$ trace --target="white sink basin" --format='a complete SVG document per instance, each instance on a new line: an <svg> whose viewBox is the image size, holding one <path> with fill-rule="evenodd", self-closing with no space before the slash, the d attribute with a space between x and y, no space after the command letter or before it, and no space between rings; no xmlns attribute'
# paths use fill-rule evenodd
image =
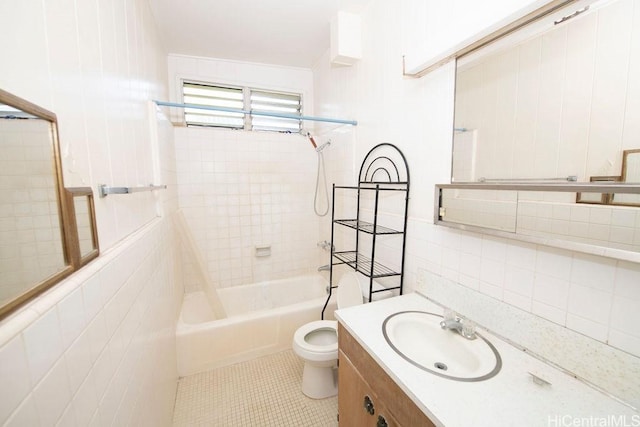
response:
<svg viewBox="0 0 640 427"><path fill-rule="evenodd" d="M479 334L475 340L470 340L463 337L455 331L442 329L440 325L442 317L436 314L419 311L404 311L389 316L383 323L383 333L389 345L403 358L414 365L433 374L449 379L468 382L485 380L494 376L500 371L502 363L499 353L491 343Z"/></svg>

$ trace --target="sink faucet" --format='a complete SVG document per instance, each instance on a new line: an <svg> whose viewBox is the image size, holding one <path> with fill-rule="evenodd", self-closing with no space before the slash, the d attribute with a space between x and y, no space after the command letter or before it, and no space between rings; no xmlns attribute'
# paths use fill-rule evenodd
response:
<svg viewBox="0 0 640 427"><path fill-rule="evenodd" d="M440 323L441 328L445 330L451 330L455 331L465 338L471 340L478 338L475 332L475 323L467 319L460 318L454 314L452 318L446 316Z"/></svg>

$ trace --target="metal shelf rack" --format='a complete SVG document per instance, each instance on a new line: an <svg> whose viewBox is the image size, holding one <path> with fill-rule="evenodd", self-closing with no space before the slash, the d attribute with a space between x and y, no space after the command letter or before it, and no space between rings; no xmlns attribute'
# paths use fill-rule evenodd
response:
<svg viewBox="0 0 640 427"><path fill-rule="evenodd" d="M331 251L329 279L330 281L329 294L322 310L322 320L333 291L338 285L334 283L334 266L345 265L369 278L368 302L372 302L373 293L398 290L401 295L403 291L404 267L410 181L408 165L403 154L394 144L382 143L372 148L365 157L360 168L358 186L339 186L333 185L332 198L332 212ZM402 226L397 228L388 227L378 223L381 193L390 192L404 192L404 212ZM393 235L402 236L402 250L398 255L400 268L391 268L376 260L376 244L379 236L391 236ZM335 219L336 190L341 191L355 191L357 198L355 217ZM336 251L335 246L335 230L336 226L344 227L355 230L355 249ZM373 222L362 220L363 209L361 203L361 195L372 191L373 199ZM398 286L385 286L379 289L374 289L374 278L398 277ZM361 234L369 236L371 240L370 251L361 248Z"/></svg>

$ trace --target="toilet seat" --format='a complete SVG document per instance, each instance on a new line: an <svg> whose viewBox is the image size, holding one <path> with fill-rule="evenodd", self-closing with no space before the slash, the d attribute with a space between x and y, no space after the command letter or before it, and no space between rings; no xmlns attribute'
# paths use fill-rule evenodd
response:
<svg viewBox="0 0 640 427"><path fill-rule="evenodd" d="M337 359L338 343L337 336L337 321L333 320L319 320L310 322L298 328L294 334L293 341L293 347L295 352L304 359L317 362L325 361L333 359ZM338 286L337 295L337 304L338 308L343 308L363 304L363 299L357 273L350 272L343 275ZM329 343L323 344L314 344L307 338L315 333L321 332L324 330L329 330L334 334Z"/></svg>
<svg viewBox="0 0 640 427"><path fill-rule="evenodd" d="M307 323L296 330L293 341L294 350L302 357L308 360L315 361L321 361L335 359L337 356L338 347L337 332L337 321L325 320L320 320ZM329 344L319 345L310 343L306 338L309 335L324 330L329 330L333 332L335 341Z"/></svg>

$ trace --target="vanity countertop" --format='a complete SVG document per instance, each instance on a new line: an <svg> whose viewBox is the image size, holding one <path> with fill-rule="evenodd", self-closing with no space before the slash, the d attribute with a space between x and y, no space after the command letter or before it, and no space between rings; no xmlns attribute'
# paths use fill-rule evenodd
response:
<svg viewBox="0 0 640 427"><path fill-rule="evenodd" d="M479 332L495 346L502 358L502 369L494 378L478 382L461 382L439 377L423 370L407 362L388 345L383 335L382 325L387 316L401 311L418 310L441 314L442 308L416 292L396 297L335 311L335 316L426 415L437 425L448 427L478 425L505 426L538 426L611 425L640 426L640 413L548 364L529 355L479 327ZM539 385L534 383L531 373L547 381L551 385Z"/></svg>

